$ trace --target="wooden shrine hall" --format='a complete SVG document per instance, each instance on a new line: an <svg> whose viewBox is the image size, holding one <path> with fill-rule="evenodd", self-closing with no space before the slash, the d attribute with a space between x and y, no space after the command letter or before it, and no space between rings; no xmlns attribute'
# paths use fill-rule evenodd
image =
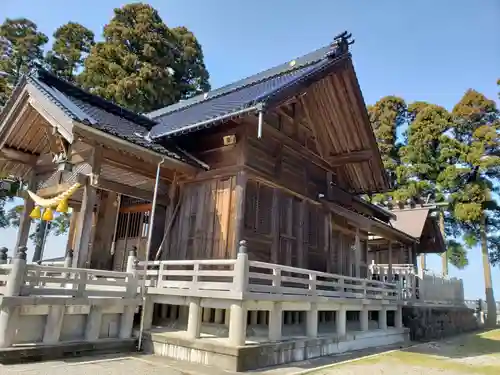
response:
<svg viewBox="0 0 500 375"><path fill-rule="evenodd" d="M23 78L1 114L0 139L3 174L22 179L41 202L40 210L56 210L42 205L73 188L75 192L66 199L72 210L68 247L75 249L75 266L123 270L128 246L138 246L141 259L145 257L149 224L153 222L149 259L183 259L230 258L236 256L236 244L242 239L248 240L251 257L260 260L352 275L366 274L368 232L408 245L420 240L390 225L395 216L358 198L360 194L386 191L389 187L350 58L347 39L341 37L330 46L242 81L144 116L128 111L59 79L39 67ZM31 212L37 203L27 198L16 246L26 245ZM159 170L155 219L151 220L156 170ZM268 95L257 94L265 88L271 88ZM359 249L352 255L349 250L353 245ZM215 106L221 113L209 112ZM208 113L214 117L204 121Z"/></svg>
<svg viewBox="0 0 500 375"><path fill-rule="evenodd" d="M391 210L369 203L360 197L391 190L349 52L350 36L346 31L335 38L330 45L242 80L144 115L136 114L62 80L39 67L24 76L0 114L0 168L3 175L23 181L25 202L15 248L26 246L32 220L49 220L71 208L71 221L67 249L74 249L72 267L129 272L123 278L143 280L144 301L139 340L155 341L153 323L166 329L181 328L184 344L161 337L164 354L183 345L196 351L192 361L208 358L204 364L219 364L227 359L225 349L217 352L222 335L232 347L243 348L250 341L282 352L291 336L319 340L319 331L350 343L338 348L323 340L312 356L403 341L408 333L402 326L403 292L396 283L371 280L370 261L391 262L382 255L388 246L413 270L417 253L442 251L444 242L429 209ZM224 367L241 369L264 364L255 360ZM269 354L265 365L277 364L287 356ZM447 289L455 293L446 300L455 301L456 282ZM347 332L358 330L364 334L354 339ZM212 349L204 352L203 345L208 339ZM296 349L307 358L304 345Z"/></svg>

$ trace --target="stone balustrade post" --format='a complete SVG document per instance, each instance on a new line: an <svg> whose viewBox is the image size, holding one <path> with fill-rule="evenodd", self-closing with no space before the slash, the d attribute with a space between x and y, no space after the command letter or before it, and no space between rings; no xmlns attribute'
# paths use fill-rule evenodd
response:
<svg viewBox="0 0 500 375"><path fill-rule="evenodd" d="M26 270L26 252L27 248L24 246L20 246L13 260L6 286L5 285L4 297L19 296L22 292L22 288L24 281ZM0 310L0 348L10 347L13 343L17 329L20 310L20 306L13 307L5 307Z"/></svg>
<svg viewBox="0 0 500 375"><path fill-rule="evenodd" d="M129 252L127 260L126 272L129 273L133 273L136 267L135 266L137 258L137 247L135 246L133 246L131 250Z"/></svg>
<svg viewBox="0 0 500 375"><path fill-rule="evenodd" d="M67 268L71 268L73 263L73 256L74 252L72 249L68 249L68 250L66 253L64 261L64 267Z"/></svg>
<svg viewBox="0 0 500 375"><path fill-rule="evenodd" d="M73 255L74 251L72 249L68 249L65 256L63 268L71 268L73 263ZM62 274L63 279L64 279L68 278L70 274L69 272L66 272ZM62 283L65 284L61 286L65 287L69 287L67 286L72 284L70 284L66 283Z"/></svg>
<svg viewBox="0 0 500 375"><path fill-rule="evenodd" d="M248 282L249 263L246 244L247 244L247 240L241 240L239 245L237 257L234 269L235 273L234 280L235 293L243 293L247 290Z"/></svg>
<svg viewBox="0 0 500 375"><path fill-rule="evenodd" d="M6 247L2 247L1 249L0 247L0 264L7 264L8 260L8 255L7 257L8 249Z"/></svg>
<svg viewBox="0 0 500 375"><path fill-rule="evenodd" d="M27 247L21 246L18 250L13 260L4 294L4 296L19 296L21 293L21 289L24 281L26 269L26 255Z"/></svg>
<svg viewBox="0 0 500 375"><path fill-rule="evenodd" d="M126 272L132 274L132 276L127 278L126 298L133 299L137 297L139 282L138 283L137 264L137 247L133 246L128 255ZM134 303L129 305L125 305L120 321L119 338L124 339L130 338L132 334L134 314L135 314L135 307Z"/></svg>

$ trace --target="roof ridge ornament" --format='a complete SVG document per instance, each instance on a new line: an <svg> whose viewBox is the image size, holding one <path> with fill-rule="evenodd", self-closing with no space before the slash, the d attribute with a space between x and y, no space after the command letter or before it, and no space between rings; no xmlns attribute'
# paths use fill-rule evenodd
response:
<svg viewBox="0 0 500 375"><path fill-rule="evenodd" d="M355 39L352 39L352 33L345 31L335 36L333 41L330 46L330 50L326 53L326 57L334 58L346 53L349 51L349 46L355 43Z"/></svg>

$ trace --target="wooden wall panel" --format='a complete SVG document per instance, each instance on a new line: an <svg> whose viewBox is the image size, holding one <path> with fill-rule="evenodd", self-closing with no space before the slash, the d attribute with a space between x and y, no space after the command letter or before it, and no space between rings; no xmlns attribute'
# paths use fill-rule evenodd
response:
<svg viewBox="0 0 500 375"><path fill-rule="evenodd" d="M219 259L231 257L236 253L234 248L235 228L235 207L234 202L235 176L183 185L180 208L172 232L170 248L161 258L165 259Z"/></svg>

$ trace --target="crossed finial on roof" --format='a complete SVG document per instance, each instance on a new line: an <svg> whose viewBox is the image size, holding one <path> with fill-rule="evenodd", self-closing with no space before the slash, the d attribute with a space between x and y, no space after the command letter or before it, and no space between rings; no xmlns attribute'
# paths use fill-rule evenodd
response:
<svg viewBox="0 0 500 375"><path fill-rule="evenodd" d="M334 37L334 40L332 44L332 49L335 49L337 53L342 54L348 52L349 46L350 45L354 44L355 40L350 38L352 38L352 34L347 31L345 31L341 33Z"/></svg>

